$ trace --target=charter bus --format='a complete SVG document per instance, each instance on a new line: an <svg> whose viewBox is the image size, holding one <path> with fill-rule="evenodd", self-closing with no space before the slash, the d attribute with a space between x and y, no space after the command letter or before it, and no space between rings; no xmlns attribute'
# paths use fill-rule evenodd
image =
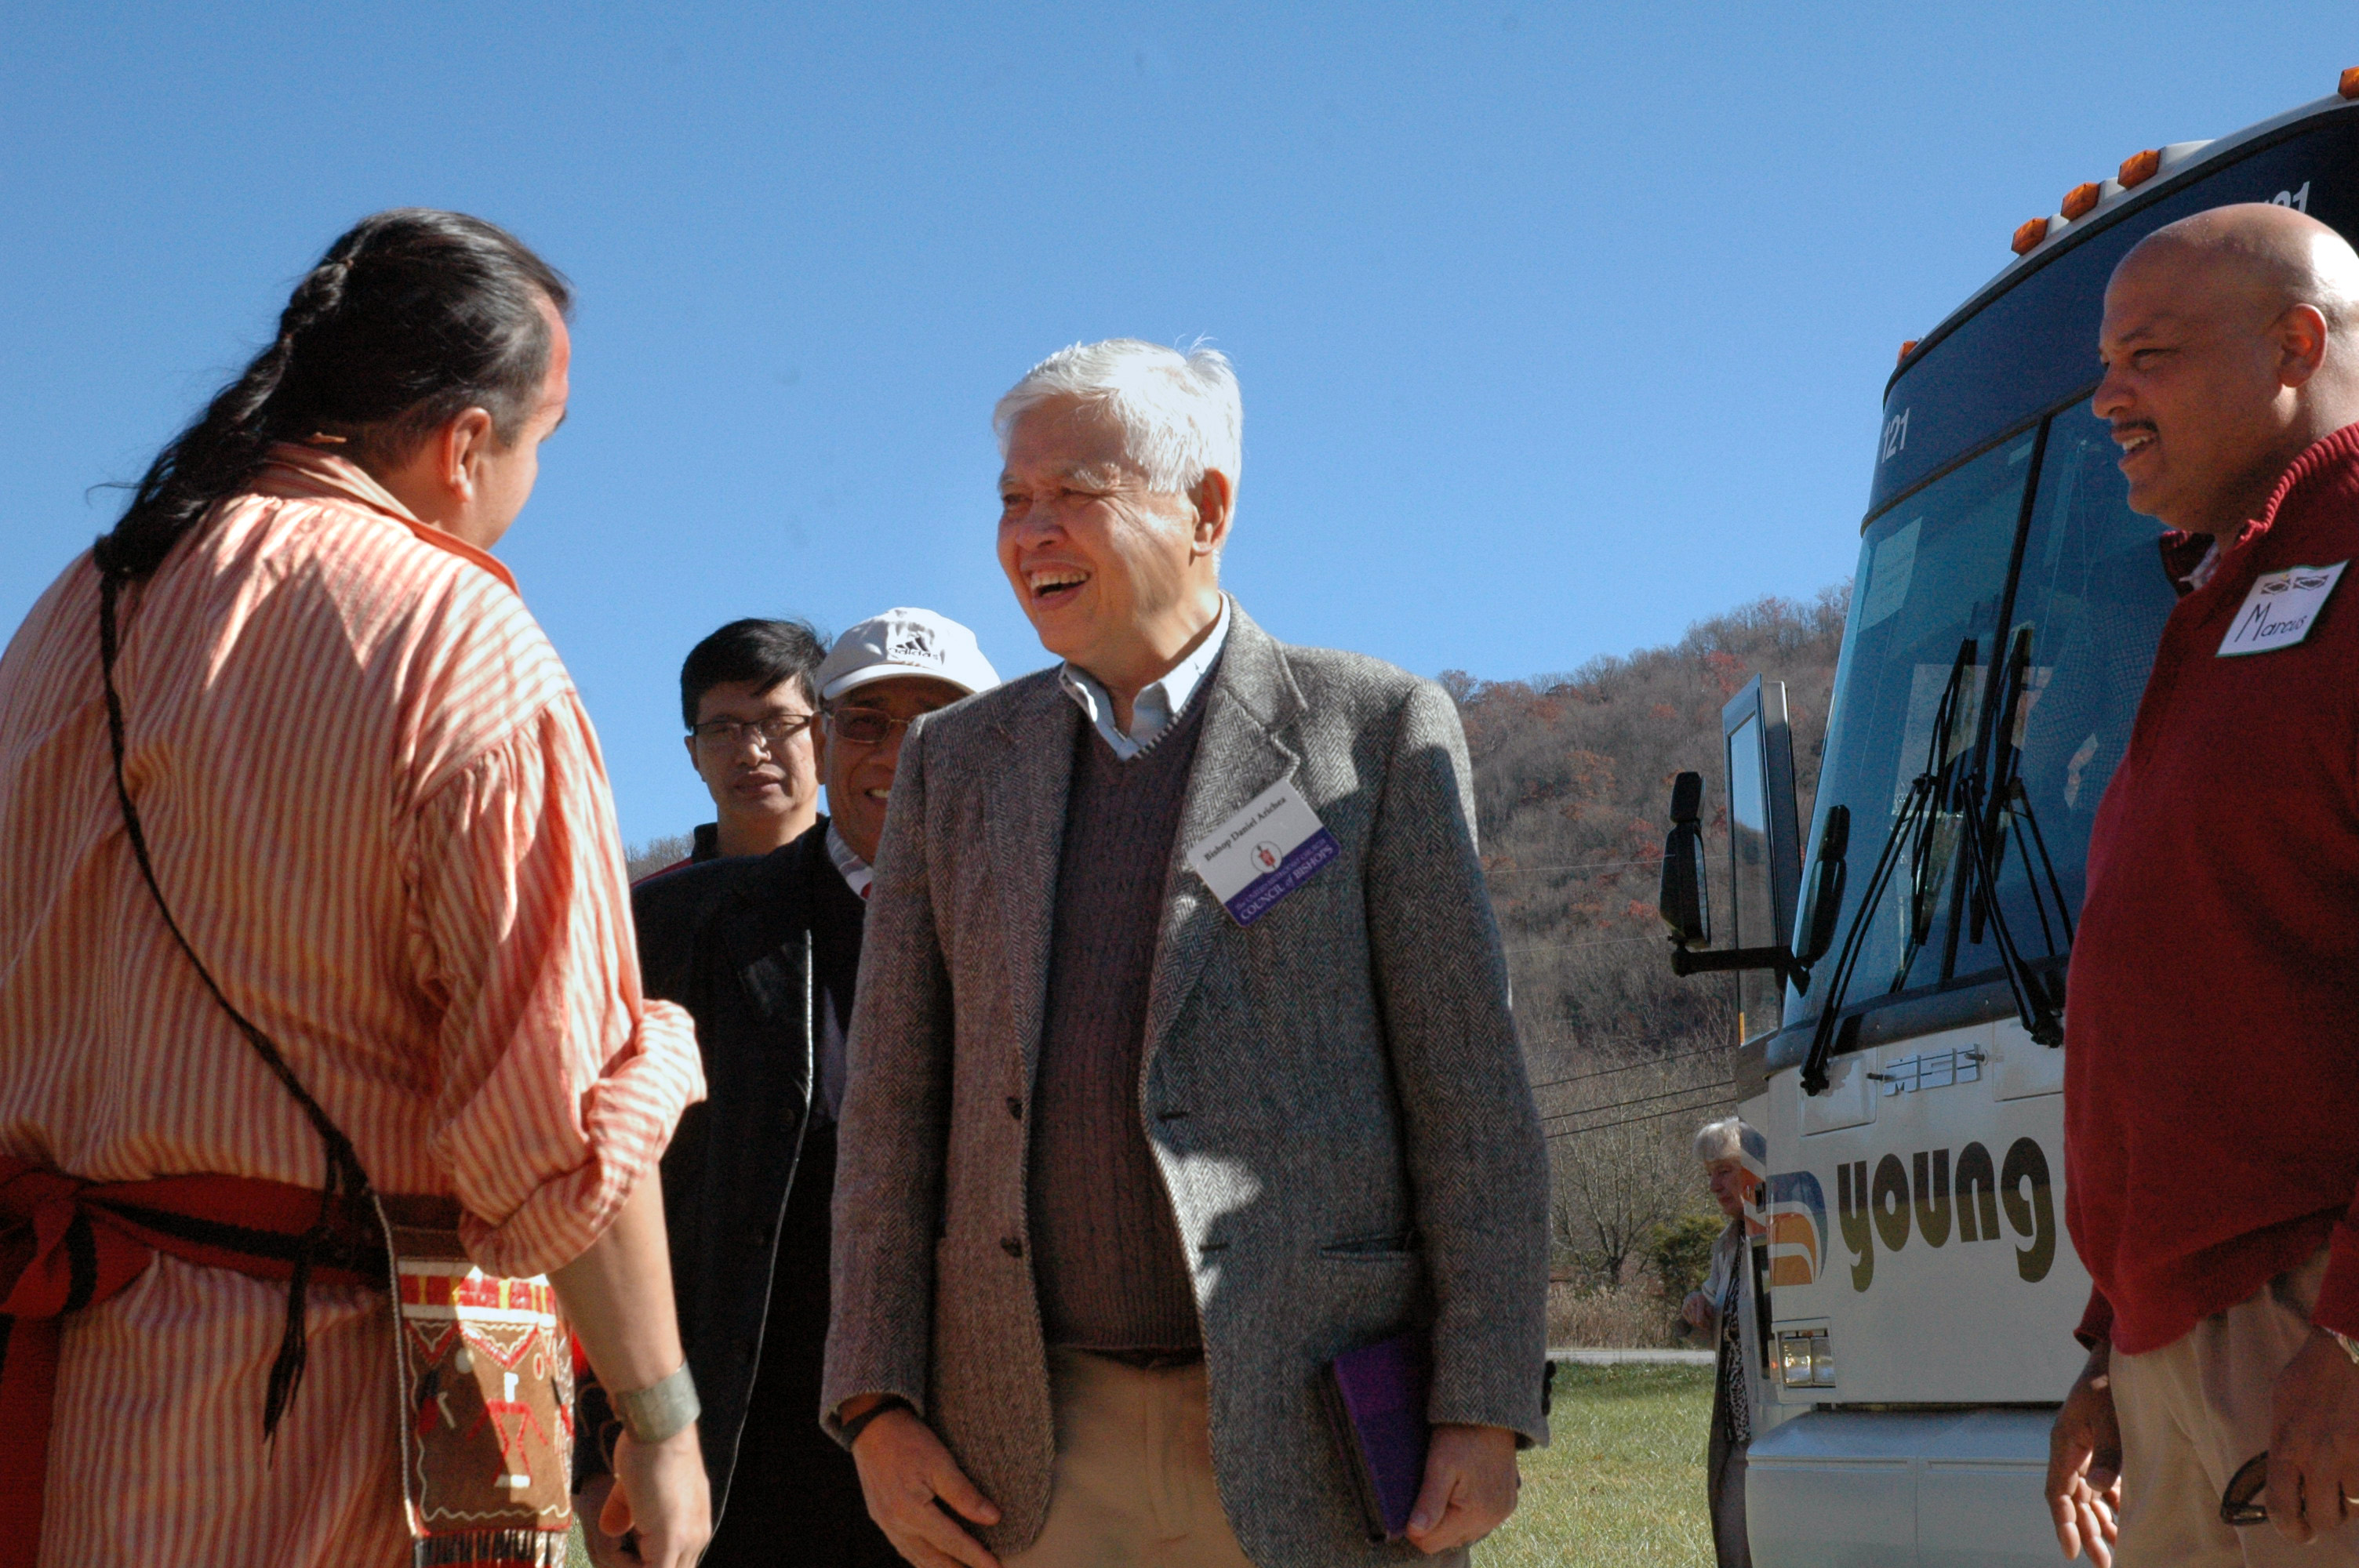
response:
<svg viewBox="0 0 2359 1568"><path fill-rule="evenodd" d="M1811 821L1798 825L1782 686L1756 679L1723 714L1731 871L1716 924L1707 918L1697 775L1677 789L1662 900L1680 971L1736 969L1742 1039L1734 1070L1741 1112L1767 1143L1750 1155L1752 1260L1744 1338L1754 1395L1748 1519L1758 1568L2051 1564L2060 1560L2042 1498L2048 1425L2084 1357L2071 1336L2091 1285L2063 1227L2062 992L2094 809L2125 744L2160 628L2174 601L2152 520L2131 514L2106 427L2091 413L2103 293L2112 267L2136 241L2165 223L2212 206L2260 200L2296 207L2359 239L2359 68L2330 96L2223 138L2144 149L2014 233L2015 259L1923 339L1905 345L1888 385Z"/></svg>

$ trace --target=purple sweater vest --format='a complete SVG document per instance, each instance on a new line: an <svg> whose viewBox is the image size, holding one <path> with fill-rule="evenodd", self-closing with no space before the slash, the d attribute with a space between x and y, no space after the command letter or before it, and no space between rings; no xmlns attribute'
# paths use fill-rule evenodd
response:
<svg viewBox="0 0 2359 1568"><path fill-rule="evenodd" d="M1149 987L1170 862L1208 694L1201 691L1184 714L1147 752L1125 762L1084 722L1076 741L1058 876L1046 1008L1031 1110L1029 1209L1036 1289L1049 1344L1086 1349L1187 1351L1201 1347L1201 1329L1187 1259L1142 1126L1141 1074Z"/></svg>

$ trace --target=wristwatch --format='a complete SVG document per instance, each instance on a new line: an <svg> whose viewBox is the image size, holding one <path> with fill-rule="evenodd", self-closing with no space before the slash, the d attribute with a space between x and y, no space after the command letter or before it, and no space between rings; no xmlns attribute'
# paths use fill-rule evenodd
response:
<svg viewBox="0 0 2359 1568"><path fill-rule="evenodd" d="M674 1372L644 1389L611 1394L610 1402L625 1429L635 1441L646 1446L661 1444L695 1422L701 1414L701 1404L689 1367L685 1362Z"/></svg>

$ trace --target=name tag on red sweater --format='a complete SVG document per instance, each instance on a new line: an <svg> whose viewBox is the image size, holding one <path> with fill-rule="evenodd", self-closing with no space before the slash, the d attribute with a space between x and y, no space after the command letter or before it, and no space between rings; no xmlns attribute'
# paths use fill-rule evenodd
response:
<svg viewBox="0 0 2359 1568"><path fill-rule="evenodd" d="M2297 566L2256 578L2217 652L2223 657L2264 653L2297 644L2304 641L2348 565L2347 561L2325 567Z"/></svg>
<svg viewBox="0 0 2359 1568"><path fill-rule="evenodd" d="M1188 851L1190 863L1239 925L1248 925L1340 853L1340 847L1292 784L1282 781L1256 797Z"/></svg>

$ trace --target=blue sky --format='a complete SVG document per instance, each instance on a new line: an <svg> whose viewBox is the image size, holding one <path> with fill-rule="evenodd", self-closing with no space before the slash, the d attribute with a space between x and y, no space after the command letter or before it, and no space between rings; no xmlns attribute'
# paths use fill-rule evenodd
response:
<svg viewBox="0 0 2359 1568"><path fill-rule="evenodd" d="M519 5L49 6L0 6L0 617L10 622L120 506L114 492L264 339L290 283L353 218L391 204L457 206L516 229L580 286L572 416L504 554L575 676L604 742L627 839L679 830L708 814L678 742L677 665L698 635L737 614L803 613L832 632L891 603L925 604L973 624L1005 674L1046 663L993 564L992 400L1040 354L1082 338L1208 339L1234 358L1245 393L1246 460L1228 585L1276 635L1500 679L1674 639L1690 621L1766 593L1803 596L1851 571L1883 384L1901 339L1920 335L2005 262L2011 229L2143 146L2219 135L2326 92L2359 54L2359 14L2345 0L2200 5L1376 5L569 6Z"/></svg>

